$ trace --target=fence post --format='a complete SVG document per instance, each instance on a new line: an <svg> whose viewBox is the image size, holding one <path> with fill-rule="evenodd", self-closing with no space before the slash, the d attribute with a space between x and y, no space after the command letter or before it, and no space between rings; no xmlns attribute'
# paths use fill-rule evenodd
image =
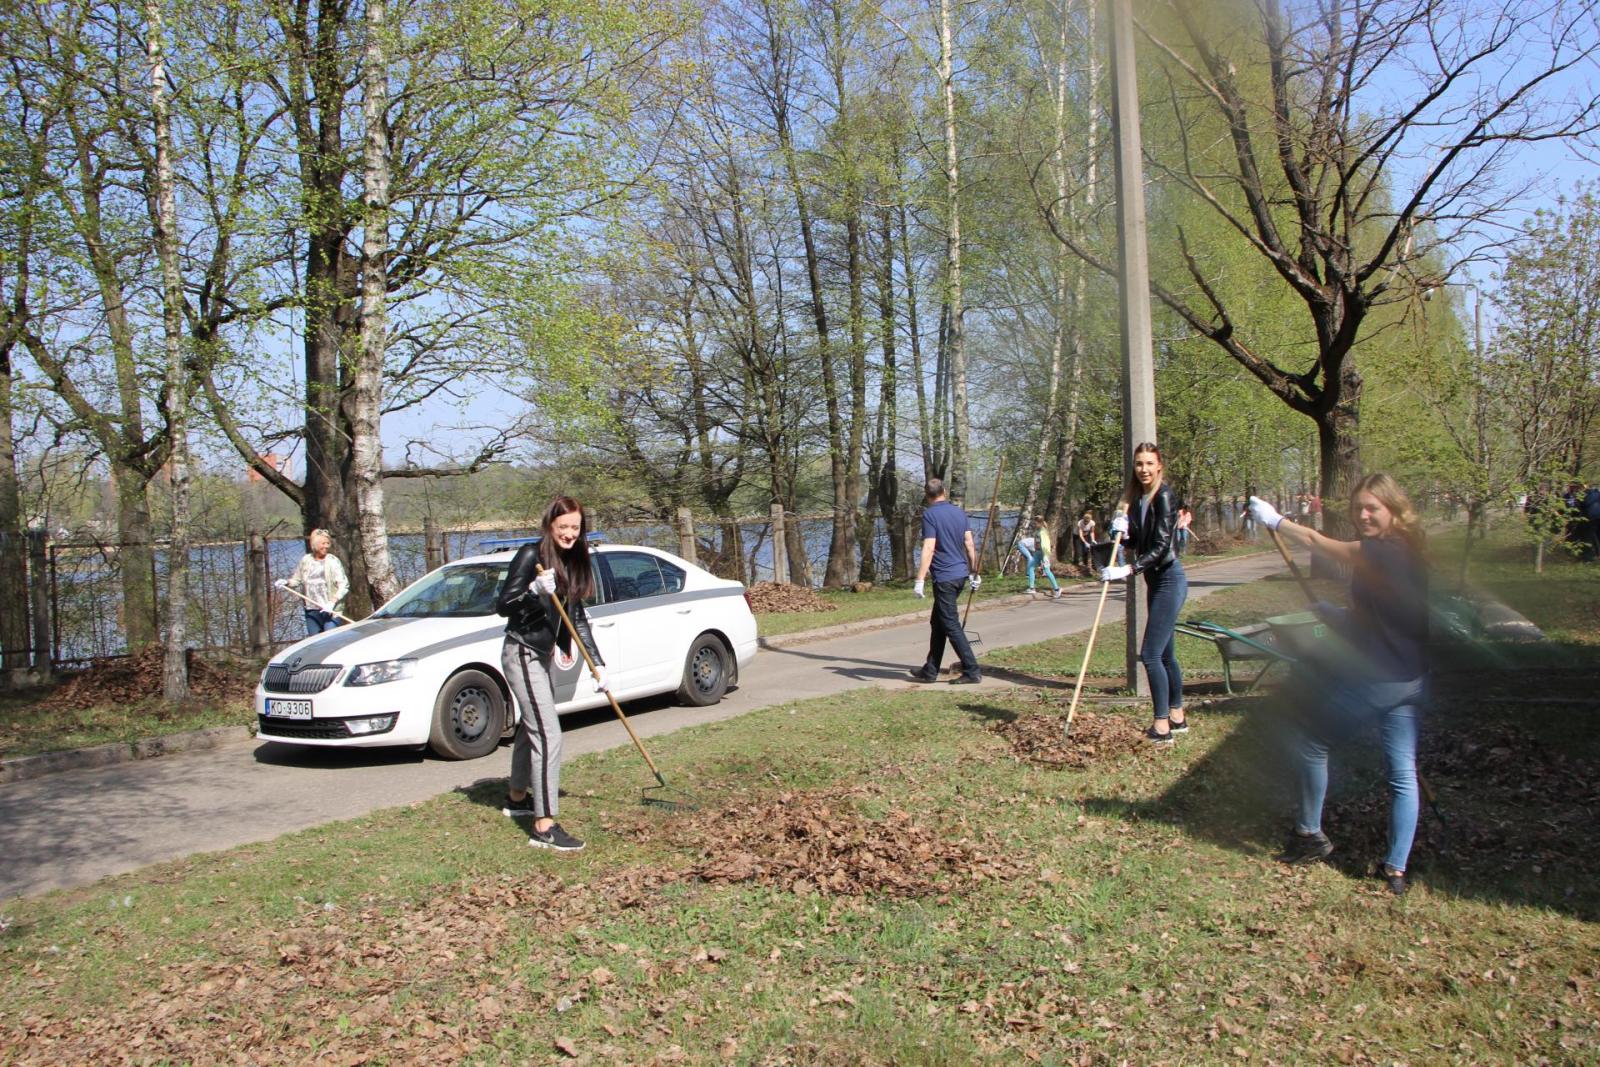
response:
<svg viewBox="0 0 1600 1067"><path fill-rule="evenodd" d="M424 539L425 571L430 572L444 565L446 561L444 537L433 516L429 514L424 517Z"/></svg>
<svg viewBox="0 0 1600 1067"><path fill-rule="evenodd" d="M921 526L919 509L912 504L902 505L901 517L905 527L907 544L907 579L914 579L919 568L922 545Z"/></svg>
<svg viewBox="0 0 1600 1067"><path fill-rule="evenodd" d="M34 673L38 682L42 684L50 680L53 669L50 609L50 594L45 531L41 529L28 530L29 580L33 635Z"/></svg>
<svg viewBox="0 0 1600 1067"><path fill-rule="evenodd" d="M258 529L247 532L246 551L247 637L251 654L261 656L270 652L271 640L270 582L267 542L265 537Z"/></svg>
<svg viewBox="0 0 1600 1067"><path fill-rule="evenodd" d="M677 511L677 519L679 542L679 555L692 564L698 564L697 557L693 514L688 507L679 507Z"/></svg>
<svg viewBox="0 0 1600 1067"><path fill-rule="evenodd" d="M771 537L773 564L773 582L786 585L789 581L789 567L787 555L787 546L784 526L785 518L782 504L772 504L770 511Z"/></svg>

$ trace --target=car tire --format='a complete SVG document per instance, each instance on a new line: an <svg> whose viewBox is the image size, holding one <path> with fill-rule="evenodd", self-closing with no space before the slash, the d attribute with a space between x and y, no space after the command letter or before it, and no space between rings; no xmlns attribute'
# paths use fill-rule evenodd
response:
<svg viewBox="0 0 1600 1067"><path fill-rule="evenodd" d="M506 702L497 680L482 671L464 670L450 677L441 689L436 700L430 736L430 747L440 757L452 760L476 759L489 754L497 748L505 731L507 716Z"/></svg>
<svg viewBox="0 0 1600 1067"><path fill-rule="evenodd" d="M686 656L682 681L677 693L678 700L685 705L699 707L714 705L720 701L731 681L731 672L728 652L719 638L709 633L703 633L691 645Z"/></svg>

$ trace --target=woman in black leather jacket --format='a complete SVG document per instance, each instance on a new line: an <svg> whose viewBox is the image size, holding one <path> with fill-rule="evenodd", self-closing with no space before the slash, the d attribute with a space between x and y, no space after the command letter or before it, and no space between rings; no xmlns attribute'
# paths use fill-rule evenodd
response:
<svg viewBox="0 0 1600 1067"><path fill-rule="evenodd" d="M1109 566L1102 571L1102 581L1115 581L1137 574L1144 574L1147 594L1147 615L1140 655L1150 687L1154 710L1154 722L1145 735L1151 742L1171 742L1173 734L1188 731L1183 704L1181 669L1175 654L1175 628L1187 594L1187 578L1174 546L1178 509L1175 493L1163 481L1163 464L1159 447L1146 441L1135 446L1133 472L1123 502L1126 514L1119 514L1111 526L1112 532L1123 532L1131 564Z"/></svg>
<svg viewBox="0 0 1600 1067"><path fill-rule="evenodd" d="M531 846L567 851L583 849L583 842L565 831L555 820L558 808L562 739L551 682L551 666L558 656L570 663L576 652L552 596L559 596L597 672L596 689L607 690L603 661L593 639L582 603L596 587L588 550L586 515L576 499L557 497L542 516L540 541L521 546L511 562L497 598L496 611L508 619L502 650L502 669L522 712L513 744L510 786L504 812L507 816L532 815Z"/></svg>

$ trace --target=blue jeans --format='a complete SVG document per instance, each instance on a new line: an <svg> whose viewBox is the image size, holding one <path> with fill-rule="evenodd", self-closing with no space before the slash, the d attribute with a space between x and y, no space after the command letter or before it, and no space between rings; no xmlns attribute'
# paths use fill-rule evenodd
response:
<svg viewBox="0 0 1600 1067"><path fill-rule="evenodd" d="M1321 712L1329 729L1316 734L1308 731L1299 740L1299 806L1296 829L1303 833L1320 832L1323 806L1328 786L1328 736L1352 733L1377 721L1388 768L1388 786L1391 798L1388 853L1384 861L1387 867L1404 872L1419 818L1419 791L1416 768L1419 710L1424 687L1421 679L1405 682L1348 683L1326 694Z"/></svg>
<svg viewBox="0 0 1600 1067"><path fill-rule="evenodd" d="M1140 657L1149 685L1156 719L1167 719L1171 708L1183 708L1182 675L1175 653L1175 628L1187 594L1187 577L1181 564L1175 561L1162 571L1145 573L1147 619L1140 650Z"/></svg>
<svg viewBox="0 0 1600 1067"><path fill-rule="evenodd" d="M1031 592L1035 589L1036 575L1036 568L1042 568L1053 589L1059 591L1059 587L1048 562L1044 557L1042 552L1031 552L1025 547L1019 544L1018 549L1025 561L1028 581L1028 588Z"/></svg>
<svg viewBox="0 0 1600 1067"><path fill-rule="evenodd" d="M339 619L330 613L319 609L305 608L304 613L306 632L308 637L336 628L341 624Z"/></svg>
<svg viewBox="0 0 1600 1067"><path fill-rule="evenodd" d="M930 617L931 635L928 657L922 670L925 677L935 678L941 670L946 641L953 647L961 663L963 675L974 678L982 676L979 664L962 627L959 605L961 591L968 583L965 577L933 583L933 609Z"/></svg>

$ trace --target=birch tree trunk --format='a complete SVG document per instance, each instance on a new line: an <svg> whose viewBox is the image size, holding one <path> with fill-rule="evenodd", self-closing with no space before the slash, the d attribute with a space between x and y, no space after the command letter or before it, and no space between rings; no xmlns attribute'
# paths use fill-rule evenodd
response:
<svg viewBox="0 0 1600 1067"><path fill-rule="evenodd" d="M1058 244L1055 258L1054 321L1049 377L1044 417L1040 426L1035 456L1019 518L1018 530L1030 530L1052 438L1058 437L1057 417L1066 324L1067 271L1068 263L1065 247ZM1066 7L1063 2L1059 21L1054 126L1054 165L1058 199L1064 199L1066 193L1065 150L1068 65L1068 24ZM1052 528L1052 533L1059 535L1060 531Z"/></svg>
<svg viewBox="0 0 1600 1067"><path fill-rule="evenodd" d="M162 402L169 435L168 473L173 515L169 550L163 692L168 703L178 703L190 695L186 659L188 594L189 516L188 381L183 354L183 298L178 263L178 223L174 175L173 142L166 90L162 0L146 0L151 105L155 129L155 237L162 278L164 348L166 363Z"/></svg>
<svg viewBox="0 0 1600 1067"><path fill-rule="evenodd" d="M946 316L944 345L951 377L951 398L953 426L949 466L949 494L953 501L964 502L966 493L969 427L967 365L964 347L964 314L961 270L962 254L960 223L960 178L953 66L953 36L951 0L940 0L940 42L939 73L944 111L946 200L947 221L945 298Z"/></svg>
<svg viewBox="0 0 1600 1067"><path fill-rule="evenodd" d="M365 560L367 589L374 608L382 605L399 590L390 557L384 506L381 427L383 376L387 329L386 308L388 243L389 147L386 124L387 99L386 8L383 0L366 0L363 113L365 125L363 186L364 192L361 303L361 336L351 391L352 433L352 473L356 488L361 554Z"/></svg>
<svg viewBox="0 0 1600 1067"><path fill-rule="evenodd" d="M1081 407L1083 367L1085 359L1082 319L1086 298L1088 266L1080 261L1076 265L1073 300L1070 318L1066 306L1058 307L1058 321L1070 322L1071 354L1067 375L1067 396L1061 413L1054 478L1045 513L1045 520L1056 534L1058 543L1074 517L1068 511L1070 486ZM1069 213L1069 226L1081 227L1082 220L1092 217L1097 203L1100 68L1097 46L1097 0L1086 0L1088 73L1085 188L1084 204L1081 214ZM1066 178L1064 164L1058 164L1058 194L1064 195Z"/></svg>

